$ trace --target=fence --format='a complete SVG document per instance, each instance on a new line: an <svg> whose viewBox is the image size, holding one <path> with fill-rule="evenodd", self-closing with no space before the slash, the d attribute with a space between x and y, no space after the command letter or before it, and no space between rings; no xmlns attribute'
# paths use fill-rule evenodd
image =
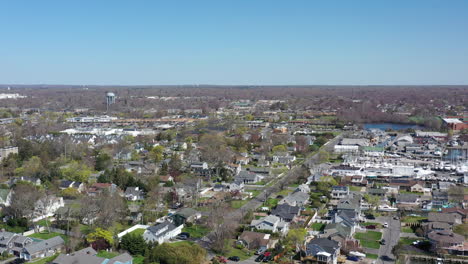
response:
<svg viewBox="0 0 468 264"><path fill-rule="evenodd" d="M143 225L137 224L122 232L117 235L119 239L125 235L134 231L134 230L141 229L146 229L150 226L146 225Z"/></svg>

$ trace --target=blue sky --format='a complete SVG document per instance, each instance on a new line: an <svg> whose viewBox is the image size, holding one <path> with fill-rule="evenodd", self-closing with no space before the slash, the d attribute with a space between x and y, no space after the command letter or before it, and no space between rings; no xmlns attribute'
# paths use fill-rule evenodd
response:
<svg viewBox="0 0 468 264"><path fill-rule="evenodd" d="M345 1L224 0L208 1L199 0L183 1L172 0L160 1L103 1L47 1L0 0L0 83L9 84L134 84L377 84L468 84L468 1L460 0L445 1L441 0Z"/></svg>

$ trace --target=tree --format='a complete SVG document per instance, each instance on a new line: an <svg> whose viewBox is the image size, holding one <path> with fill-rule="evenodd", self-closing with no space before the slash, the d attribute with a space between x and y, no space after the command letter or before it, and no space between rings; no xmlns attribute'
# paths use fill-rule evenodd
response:
<svg viewBox="0 0 468 264"><path fill-rule="evenodd" d="M20 183L14 187L12 196L11 201L10 209L14 217L17 218L25 217L32 218L33 213L35 208L35 205L37 201L44 197L44 192L40 189L30 184L26 183Z"/></svg>
<svg viewBox="0 0 468 264"><path fill-rule="evenodd" d="M370 195L366 193L363 197L365 201L371 205L373 206L371 207L376 207L378 206L380 202L380 198L378 196L374 195Z"/></svg>
<svg viewBox="0 0 468 264"><path fill-rule="evenodd" d="M97 227L94 232L90 233L86 236L86 240L88 243L97 245L97 244L101 245L103 241L106 244L108 249L114 242L113 234L110 231Z"/></svg>
<svg viewBox="0 0 468 264"><path fill-rule="evenodd" d="M199 142L201 153L202 159L218 167L216 167L217 176L219 177L220 169L221 167L219 166L231 160L232 154L229 149L224 139L221 135L217 134L206 134L201 137Z"/></svg>
<svg viewBox="0 0 468 264"><path fill-rule="evenodd" d="M93 171L85 164L81 162L75 161L73 161L68 164L60 168L60 170L63 176L67 179L73 181L83 182L87 182L89 177L92 173Z"/></svg>
<svg viewBox="0 0 468 264"><path fill-rule="evenodd" d="M18 175L28 177L39 177L39 178L46 173L46 171L42 163L41 159L37 156L33 156L27 160L21 167L16 169L15 172Z"/></svg>
<svg viewBox="0 0 468 264"><path fill-rule="evenodd" d="M163 160L163 157L164 147L159 145L154 147L153 147L149 153L149 155L150 159L157 163Z"/></svg>
<svg viewBox="0 0 468 264"><path fill-rule="evenodd" d="M148 245L146 243L142 236L143 235L128 233L122 237L120 244L120 248L127 250L131 255L144 255L146 249Z"/></svg>
<svg viewBox="0 0 468 264"><path fill-rule="evenodd" d="M299 228L295 229L291 229L288 233L284 240L284 244L291 249L299 249L300 246L304 240L307 233L307 230L303 228Z"/></svg>
<svg viewBox="0 0 468 264"><path fill-rule="evenodd" d="M60 191L61 196L62 196L67 199L75 199L80 196L80 192L76 189L71 187L64 189Z"/></svg>
<svg viewBox="0 0 468 264"><path fill-rule="evenodd" d="M286 152L287 150L286 146L284 145L277 145L273 147L272 150L275 153Z"/></svg>
<svg viewBox="0 0 468 264"><path fill-rule="evenodd" d="M197 244L182 243L178 244L167 243L163 243L163 244L155 246L149 253L145 259L145 263L175 264L197 264L205 262L206 255L206 251Z"/></svg>
<svg viewBox="0 0 468 264"><path fill-rule="evenodd" d="M99 153L96 157L95 166L95 170L100 171L107 169L112 165L112 159L110 155L106 153Z"/></svg>

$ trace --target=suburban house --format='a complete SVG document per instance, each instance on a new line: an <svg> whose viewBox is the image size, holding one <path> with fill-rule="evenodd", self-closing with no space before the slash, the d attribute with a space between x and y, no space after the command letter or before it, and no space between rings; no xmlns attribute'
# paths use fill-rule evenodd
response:
<svg viewBox="0 0 468 264"><path fill-rule="evenodd" d="M343 198L338 201L337 207L337 211L347 211L345 210L353 211L359 214L360 214L361 210L361 196L356 194L351 194L347 197Z"/></svg>
<svg viewBox="0 0 468 264"><path fill-rule="evenodd" d="M244 170L241 170L235 177L235 182L241 182L245 184L249 184L256 183L260 181L265 177L253 172Z"/></svg>
<svg viewBox="0 0 468 264"><path fill-rule="evenodd" d="M170 175L161 175L163 176L159 176L159 179L161 183L174 182L174 178Z"/></svg>
<svg viewBox="0 0 468 264"><path fill-rule="evenodd" d="M51 262L51 264L133 264L133 258L127 253L121 254L110 259L102 257L98 257L96 251L92 247L88 247L75 252L71 254L60 254L56 259Z"/></svg>
<svg viewBox="0 0 468 264"><path fill-rule="evenodd" d="M302 263L310 264L315 263L337 264L338 257L340 249L340 243L330 239L324 238L316 238L306 243L304 255L301 259Z"/></svg>
<svg viewBox="0 0 468 264"><path fill-rule="evenodd" d="M0 233L0 254L1 254L6 251L8 254L12 254L19 257L22 249L26 246L33 243L33 241L31 238L18 234L10 232L3 231L1 232Z"/></svg>
<svg viewBox="0 0 468 264"><path fill-rule="evenodd" d="M346 239L348 239L353 236L352 235L353 233L351 228L342 223L330 223L326 225L324 229L323 234L320 235L320 237L327 238L333 240L342 244L344 243Z"/></svg>
<svg viewBox="0 0 468 264"><path fill-rule="evenodd" d="M295 192L299 192L298 191L306 193L310 193L310 188L308 184L302 184L298 186L295 190Z"/></svg>
<svg viewBox="0 0 468 264"><path fill-rule="evenodd" d="M218 191L229 192L235 192L240 191L238 192L243 192L244 188L244 182L240 181L239 182L227 183L223 182L218 184L215 184L213 187L213 191L220 192Z"/></svg>
<svg viewBox="0 0 468 264"><path fill-rule="evenodd" d="M126 199L130 201L137 201L144 200L145 198L143 190L142 190L138 187L127 187L124 194Z"/></svg>
<svg viewBox="0 0 468 264"><path fill-rule="evenodd" d="M250 226L258 230L265 230L273 232L277 232L283 234L283 235L287 234L289 227L289 223L282 221L281 220L278 216L270 215L265 217L264 217L257 220L252 220Z"/></svg>
<svg viewBox="0 0 468 264"><path fill-rule="evenodd" d="M0 189L0 205L9 206L10 206L11 202L12 193L14 193L9 189Z"/></svg>
<svg viewBox="0 0 468 264"><path fill-rule="evenodd" d="M49 195L39 200L35 203L34 216L34 221L37 221L44 218L49 217L54 215L57 210L65 205L64 202L63 197L57 197L53 195Z"/></svg>
<svg viewBox="0 0 468 264"><path fill-rule="evenodd" d="M453 231L447 230L436 230L431 232L427 235L427 236L433 247L433 249L444 249L448 250L449 248L454 247L463 246L465 240L464 236L451 232Z"/></svg>
<svg viewBox="0 0 468 264"><path fill-rule="evenodd" d="M310 194L299 191L295 191L297 192L292 193L280 200L278 204L283 204L285 203L291 205L289 206L293 206L304 207L305 206L309 199L309 195Z"/></svg>
<svg viewBox="0 0 468 264"><path fill-rule="evenodd" d="M80 182L73 181L67 180L61 180L59 184L59 188L62 190L69 188L71 188L75 189L80 192L83 192L85 188L85 187L84 183Z"/></svg>
<svg viewBox="0 0 468 264"><path fill-rule="evenodd" d="M423 193L424 191L424 186L422 185L423 184L418 183L414 184L414 185L410 187L410 191L413 192L418 192Z"/></svg>
<svg viewBox="0 0 468 264"><path fill-rule="evenodd" d="M464 222L466 223L468 219L467 220L468 213L468 209L464 209L457 207L453 207L451 208L442 208L442 213L455 214L456 214L460 215L463 221Z"/></svg>
<svg viewBox="0 0 468 264"><path fill-rule="evenodd" d="M284 155L274 155L273 158L273 162L280 163L285 165L289 165L290 164L296 160L296 157L288 154Z"/></svg>
<svg viewBox="0 0 468 264"><path fill-rule="evenodd" d="M349 190L348 186L334 186L332 187L332 191L331 193L332 199L340 199L348 196L349 194Z"/></svg>
<svg viewBox="0 0 468 264"><path fill-rule="evenodd" d="M452 225L462 224L463 222L462 216L460 214L442 213L434 212L430 212L428 215L428 221L431 222L437 222L446 223Z"/></svg>
<svg viewBox="0 0 468 264"><path fill-rule="evenodd" d="M397 200L396 201L398 206L401 207L416 207L420 206L421 203L419 195L414 194L410 194L402 193L397 196Z"/></svg>
<svg viewBox="0 0 468 264"><path fill-rule="evenodd" d="M19 176L21 177L13 177L8 180L7 183L10 187L17 183L17 182L21 181L28 182L37 186L41 185L41 181L39 178L31 177Z"/></svg>
<svg viewBox="0 0 468 264"><path fill-rule="evenodd" d="M65 243L61 236L57 236L52 238L29 244L23 248L20 254L20 258L24 259L28 261L38 258L48 257L60 252L64 249Z"/></svg>
<svg viewBox="0 0 468 264"><path fill-rule="evenodd" d="M187 222L192 223L201 218L201 213L191 208L183 208L170 217L172 218L175 225L181 225L187 223Z"/></svg>
<svg viewBox="0 0 468 264"><path fill-rule="evenodd" d="M297 216L299 216L301 211L299 206L292 206L286 203L283 204L279 204L271 211L271 215L273 215L278 217L283 221L287 222L291 222L295 220Z"/></svg>
<svg viewBox="0 0 468 264"><path fill-rule="evenodd" d="M236 240L236 244L241 245L249 249L250 250L256 250L260 248L261 247L269 248L273 248L278 240L275 240L271 239L271 235L269 234L262 233L250 231L244 231L239 237L237 241Z"/></svg>
<svg viewBox="0 0 468 264"><path fill-rule="evenodd" d="M192 162L194 163L190 164L190 168L191 172L197 176L202 177L210 177L211 175L211 171L209 168L207 163L205 162Z"/></svg>
<svg viewBox="0 0 468 264"><path fill-rule="evenodd" d="M181 225L177 226L172 223L168 221L164 221L166 222L156 224L156 225L147 228L143 235L145 241L150 242L157 242L161 244L175 237L182 232L183 225Z"/></svg>

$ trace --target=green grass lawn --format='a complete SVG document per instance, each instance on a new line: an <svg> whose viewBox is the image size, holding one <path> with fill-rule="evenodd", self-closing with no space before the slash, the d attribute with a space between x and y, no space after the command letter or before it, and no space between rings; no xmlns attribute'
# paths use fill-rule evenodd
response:
<svg viewBox="0 0 468 264"><path fill-rule="evenodd" d="M43 219L35 223L37 225L46 227L47 226L51 226L52 222L48 221L50 220Z"/></svg>
<svg viewBox="0 0 468 264"><path fill-rule="evenodd" d="M59 254L55 254L55 255L45 258L35 261L31 262L27 262L29 263L32 264L46 264L54 260L58 257Z"/></svg>
<svg viewBox="0 0 468 264"><path fill-rule="evenodd" d="M189 227L184 227L181 232L185 232L189 233L191 238L201 238L203 237L210 232L210 230L209 228L197 225L193 225Z"/></svg>
<svg viewBox="0 0 468 264"><path fill-rule="evenodd" d="M40 233L35 233L31 235L29 235L29 237L34 238L45 240L58 236L62 237L63 238L65 242L69 240L68 236L62 234L51 232L46 232L42 233L42 232Z"/></svg>
<svg viewBox="0 0 468 264"><path fill-rule="evenodd" d="M277 197L279 195L283 196L283 197L288 195L291 191L292 190L286 189L281 191L280 190L277 194L276 192Z"/></svg>
<svg viewBox="0 0 468 264"><path fill-rule="evenodd" d="M401 230L401 232L408 233L414 233L413 229L410 227L402 227Z"/></svg>
<svg viewBox="0 0 468 264"><path fill-rule="evenodd" d="M104 258L106 258L110 259L119 255L119 253L117 252L109 252L102 250L101 251L100 250L96 256Z"/></svg>
<svg viewBox="0 0 468 264"><path fill-rule="evenodd" d="M256 197L257 196L261 193L261 190L250 190L249 192L253 193L252 194L252 198Z"/></svg>
<svg viewBox="0 0 468 264"><path fill-rule="evenodd" d="M373 259L378 259L378 254L376 254L366 253L366 258Z"/></svg>
<svg viewBox="0 0 468 264"><path fill-rule="evenodd" d="M229 248L229 252L225 255L226 257L237 256L239 257L241 261L245 260L249 258L253 255L254 252L250 252L250 251L244 248L245 249L239 249L234 247L235 243L235 240L230 240L230 243L231 247Z"/></svg>
<svg viewBox="0 0 468 264"><path fill-rule="evenodd" d="M240 208L248 202L248 200L233 200L235 201L231 201L231 207L234 209L238 209Z"/></svg>
<svg viewBox="0 0 468 264"><path fill-rule="evenodd" d="M133 234L142 236L143 234L146 230L147 229L139 228L131 232L128 234Z"/></svg>
<svg viewBox="0 0 468 264"><path fill-rule="evenodd" d="M276 206L278 204L279 200L277 199L272 198L268 198L264 203L264 207L265 206L272 208Z"/></svg>
<svg viewBox="0 0 468 264"><path fill-rule="evenodd" d="M349 186L350 191L359 192L361 191L362 187L356 186Z"/></svg>
<svg viewBox="0 0 468 264"><path fill-rule="evenodd" d="M360 233L356 233L355 236L356 239L360 240L360 242L363 247L375 249L379 249L380 247L380 243L378 242L382 237L382 233L377 231L366 231L368 232Z"/></svg>
<svg viewBox="0 0 468 264"><path fill-rule="evenodd" d="M402 218L401 217L401 222L408 223L416 223L421 222L428 219L426 218L428 217L418 216L406 216Z"/></svg>
<svg viewBox="0 0 468 264"><path fill-rule="evenodd" d="M142 256L135 256L133 259L133 264L143 264L144 262L144 257Z"/></svg>
<svg viewBox="0 0 468 264"><path fill-rule="evenodd" d="M326 225L327 224L321 223L313 223L311 226L314 231L323 231Z"/></svg>

